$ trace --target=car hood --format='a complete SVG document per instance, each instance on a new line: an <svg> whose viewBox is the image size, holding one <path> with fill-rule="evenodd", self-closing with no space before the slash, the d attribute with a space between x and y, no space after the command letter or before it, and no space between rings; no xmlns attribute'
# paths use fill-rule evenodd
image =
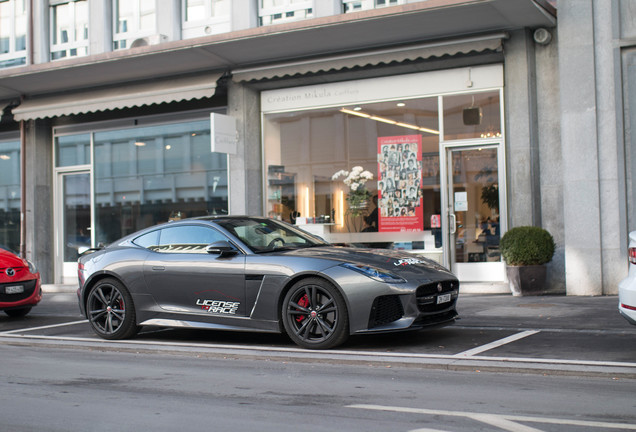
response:
<svg viewBox="0 0 636 432"><path fill-rule="evenodd" d="M27 267L27 263L21 258L17 256L12 253L2 249L0 249L0 268L17 267Z"/></svg>
<svg viewBox="0 0 636 432"><path fill-rule="evenodd" d="M328 246L282 251L278 255L289 256L308 257L336 261L340 263L350 263L371 266L388 271L407 279L415 278L420 279L440 279L440 272L447 274L450 278L456 278L453 274L436 262L410 253L384 249L370 249Z"/></svg>

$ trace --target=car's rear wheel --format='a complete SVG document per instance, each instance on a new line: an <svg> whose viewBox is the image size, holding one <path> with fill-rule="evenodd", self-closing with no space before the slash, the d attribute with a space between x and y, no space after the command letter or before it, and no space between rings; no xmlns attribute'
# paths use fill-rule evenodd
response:
<svg viewBox="0 0 636 432"><path fill-rule="evenodd" d="M108 339L123 339L132 337L138 332L139 328L136 324L136 315L132 298L128 290L118 281L114 279L103 279L95 284L90 290L87 298L86 309L89 321L94 331L103 338Z"/></svg>
<svg viewBox="0 0 636 432"><path fill-rule="evenodd" d="M16 318L25 316L26 315L31 311L32 307L24 307L26 308L11 309L3 311L10 317Z"/></svg>
<svg viewBox="0 0 636 432"><path fill-rule="evenodd" d="M339 291L331 284L324 280L316 278L310 278L299 281L289 290L284 299L282 309L282 317L285 330L289 337L297 344L305 348L316 349L327 349L342 344L348 338L349 326L348 315L345 302Z"/></svg>

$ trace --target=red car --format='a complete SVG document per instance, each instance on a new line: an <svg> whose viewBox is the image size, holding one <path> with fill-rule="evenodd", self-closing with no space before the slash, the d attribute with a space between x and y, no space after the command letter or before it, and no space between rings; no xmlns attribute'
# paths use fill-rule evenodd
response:
<svg viewBox="0 0 636 432"><path fill-rule="evenodd" d="M3 311L11 317L20 317L26 315L31 309L31 308L39 303L42 297L40 275L35 266L30 262L5 249L0 249L0 311Z"/></svg>

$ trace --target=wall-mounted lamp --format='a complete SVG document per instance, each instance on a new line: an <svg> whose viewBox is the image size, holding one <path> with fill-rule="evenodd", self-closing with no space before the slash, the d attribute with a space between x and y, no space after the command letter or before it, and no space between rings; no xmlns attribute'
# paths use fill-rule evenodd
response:
<svg viewBox="0 0 636 432"><path fill-rule="evenodd" d="M547 45L551 42L552 36L550 32L545 28L539 28L534 31L533 36L534 41L538 44L543 45Z"/></svg>

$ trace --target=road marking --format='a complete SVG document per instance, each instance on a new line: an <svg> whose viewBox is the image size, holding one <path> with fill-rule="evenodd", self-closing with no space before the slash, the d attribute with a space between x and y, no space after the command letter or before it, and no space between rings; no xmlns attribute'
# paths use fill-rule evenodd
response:
<svg viewBox="0 0 636 432"><path fill-rule="evenodd" d="M14 330L2 332L0 332L0 335L8 335L16 333L24 332L28 332L36 330L48 329L73 325L84 323L88 323L88 320L80 320L82 321L77 321L57 324L45 326L33 327Z"/></svg>
<svg viewBox="0 0 636 432"><path fill-rule="evenodd" d="M541 430L518 424L517 422L553 424L569 426L575 426L605 429L613 429L636 430L636 425L624 423L614 423L593 421L575 420L555 418L509 415L500 415L484 413L423 409L403 407L359 404L345 406L348 408L361 409L377 411L385 411L405 413L470 418L485 423L490 424L511 432L539 431Z"/></svg>
<svg viewBox="0 0 636 432"><path fill-rule="evenodd" d="M524 338L536 334L540 332L537 330L528 330L510 336L479 347L474 348L463 352L461 352L455 355L457 357L470 357L492 349L494 349L504 345Z"/></svg>

